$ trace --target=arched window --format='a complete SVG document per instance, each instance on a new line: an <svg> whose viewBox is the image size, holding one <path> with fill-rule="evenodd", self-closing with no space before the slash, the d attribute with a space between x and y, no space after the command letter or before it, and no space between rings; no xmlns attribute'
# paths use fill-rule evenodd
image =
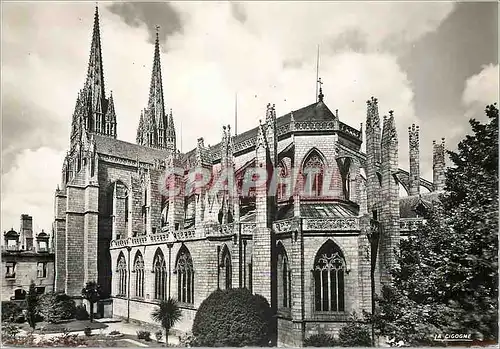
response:
<svg viewBox="0 0 500 349"><path fill-rule="evenodd" d="M333 241L328 240L319 250L315 258L313 271L315 292L315 311L345 311L345 302L344 298L345 282L344 278L346 269L345 264L345 260L341 250Z"/></svg>
<svg viewBox="0 0 500 349"><path fill-rule="evenodd" d="M286 179L289 175L289 172L286 165L284 161L282 160L279 165L280 171L280 182L278 185L278 199L281 200L289 199L286 197L291 195L287 195L290 190L287 188L287 184L289 186Z"/></svg>
<svg viewBox="0 0 500 349"><path fill-rule="evenodd" d="M278 295L278 307L291 308L291 272L286 252L283 245L279 243L277 251L277 261Z"/></svg>
<svg viewBox="0 0 500 349"><path fill-rule="evenodd" d="M161 300L166 299L167 295L166 289L167 285L167 270L165 260L162 252L160 248L158 248L155 255L153 262L153 271L155 276L154 293L154 299Z"/></svg>
<svg viewBox="0 0 500 349"><path fill-rule="evenodd" d="M190 254L188 250L185 246L182 246L178 254L176 262L175 271L177 274L178 301L184 303L194 303L194 277L193 262Z"/></svg>
<svg viewBox="0 0 500 349"><path fill-rule="evenodd" d="M322 158L318 151L314 150L309 153L309 154L304 162L303 168L304 180L304 190L306 195L313 196L320 196L321 194L323 181L324 163Z"/></svg>
<svg viewBox="0 0 500 349"><path fill-rule="evenodd" d="M125 258L123 254L124 253L120 253L117 264L118 282L118 290L117 295L120 296L126 296L127 292L127 267Z"/></svg>
<svg viewBox="0 0 500 349"><path fill-rule="evenodd" d="M134 262L135 282L135 297L138 297L143 298L144 296L144 261L141 253L137 252Z"/></svg>
<svg viewBox="0 0 500 349"><path fill-rule="evenodd" d="M223 283L223 288L228 289L232 287L232 267L231 256L228 248L225 244L224 247L222 251L221 259L221 263L220 267L222 272L222 277L221 279Z"/></svg>

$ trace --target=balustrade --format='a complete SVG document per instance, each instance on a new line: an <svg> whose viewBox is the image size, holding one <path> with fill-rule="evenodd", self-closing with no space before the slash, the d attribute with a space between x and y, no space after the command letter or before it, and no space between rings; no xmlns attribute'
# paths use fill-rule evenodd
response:
<svg viewBox="0 0 500 349"><path fill-rule="evenodd" d="M311 230L318 231L355 231L360 229L359 223L359 219L355 217L350 218L323 218L313 219L309 218L307 219L303 219L303 225L302 229L305 231Z"/></svg>

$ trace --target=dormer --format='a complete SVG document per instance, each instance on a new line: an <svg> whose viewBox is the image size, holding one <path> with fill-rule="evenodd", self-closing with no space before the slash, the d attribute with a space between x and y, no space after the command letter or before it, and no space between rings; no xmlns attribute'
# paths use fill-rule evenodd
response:
<svg viewBox="0 0 500 349"><path fill-rule="evenodd" d="M45 233L43 229L42 230L36 237L37 245L37 252L49 252L49 235Z"/></svg>
<svg viewBox="0 0 500 349"><path fill-rule="evenodd" d="M7 232L4 232L4 239L5 249L8 251L18 251L19 249L19 233L17 233L13 228Z"/></svg>

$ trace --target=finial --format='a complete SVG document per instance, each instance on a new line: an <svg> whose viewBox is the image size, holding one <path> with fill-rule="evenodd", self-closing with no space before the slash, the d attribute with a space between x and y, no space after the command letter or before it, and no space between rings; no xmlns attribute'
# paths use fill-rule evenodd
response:
<svg viewBox="0 0 500 349"><path fill-rule="evenodd" d="M323 90L322 92L322 87L323 81L322 83L321 77L319 77L317 83L318 81L319 87L320 85L319 90L318 101L322 102L324 97Z"/></svg>
<svg viewBox="0 0 500 349"><path fill-rule="evenodd" d="M259 126L261 126L261 119L259 119Z"/></svg>
<svg viewBox="0 0 500 349"><path fill-rule="evenodd" d="M392 110L389 111L389 116L392 117L393 117L393 115L394 111Z"/></svg>
<svg viewBox="0 0 500 349"><path fill-rule="evenodd" d="M224 124L223 126L223 130L226 130L226 126Z"/></svg>

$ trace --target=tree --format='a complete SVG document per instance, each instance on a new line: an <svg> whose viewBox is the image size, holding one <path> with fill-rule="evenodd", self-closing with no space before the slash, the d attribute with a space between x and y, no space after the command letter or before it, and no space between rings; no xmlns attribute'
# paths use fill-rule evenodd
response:
<svg viewBox="0 0 500 349"><path fill-rule="evenodd" d="M63 293L45 293L40 298L40 306L39 312L47 322L56 323L62 320L74 318L76 309L73 299L69 296Z"/></svg>
<svg viewBox="0 0 500 349"><path fill-rule="evenodd" d="M39 302L38 296L36 290L35 283L32 281L29 288L29 291L26 298L26 306L27 304L26 314L27 320L29 324L32 329L35 329L37 320L38 310L38 300Z"/></svg>
<svg viewBox="0 0 500 349"><path fill-rule="evenodd" d="M196 346L218 346L231 346L235 347L248 346L268 346L273 330L273 318L270 306L266 299L259 295L253 295L248 289L240 288L235 289L217 290L210 294L201 304L195 316L192 329L193 334Z"/></svg>
<svg viewBox="0 0 500 349"><path fill-rule="evenodd" d="M470 121L473 133L459 143L457 152L448 152L454 165L447 170L445 192L425 216L425 222L412 237L401 241L397 265L391 272L393 278L391 284L384 287L377 301L378 307L374 317L377 328L381 334L414 345L431 344L433 335L437 333L469 333L481 339L497 339L498 324L498 186L498 110L493 104L485 109L490 121L486 125L474 120Z"/></svg>
<svg viewBox="0 0 500 349"><path fill-rule="evenodd" d="M90 308L89 314L90 316L90 322L93 322L94 310L93 312L94 304L100 299L101 293L101 288L96 282L92 281L91 282L87 282L86 286L82 289L82 294L83 298L87 300L89 302Z"/></svg>
<svg viewBox="0 0 500 349"><path fill-rule="evenodd" d="M181 310L175 300L169 297L167 300L163 300L155 310L151 314L154 321L159 322L165 330L165 334L166 344L168 347L168 337L170 329L174 326L174 324L180 320L182 316Z"/></svg>

